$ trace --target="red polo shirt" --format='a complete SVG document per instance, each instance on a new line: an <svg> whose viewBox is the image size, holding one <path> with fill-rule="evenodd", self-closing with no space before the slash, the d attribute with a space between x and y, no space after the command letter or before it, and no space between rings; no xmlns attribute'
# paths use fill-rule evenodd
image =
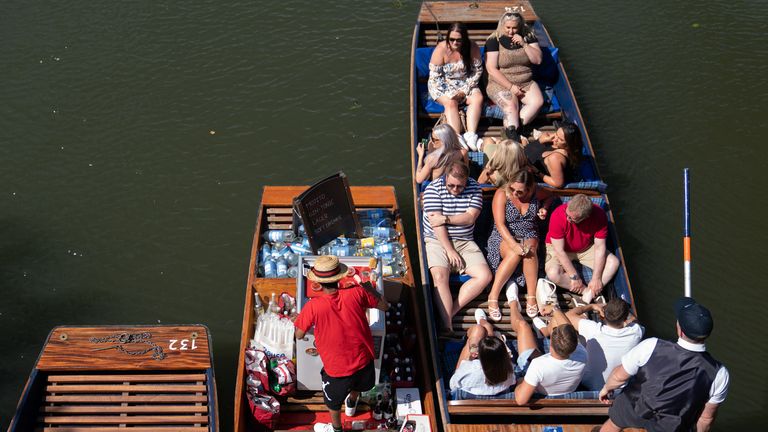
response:
<svg viewBox="0 0 768 432"><path fill-rule="evenodd" d="M376 307L379 299L358 285L351 288L339 289L336 293L312 298L302 309L294 324L296 328L306 332L314 325L315 344L322 360L325 372L332 377L345 377L351 375L366 366L374 357L373 340L366 314L367 309Z"/></svg>
<svg viewBox="0 0 768 432"><path fill-rule="evenodd" d="M549 229L546 235L545 242L551 245L551 238L564 239L564 250L567 252L582 252L591 246L594 242L594 238L606 239L608 234L607 219L605 212L598 206L593 203L591 212L589 217L577 224L572 223L567 220L566 214L567 202L556 208L552 213L549 224Z"/></svg>

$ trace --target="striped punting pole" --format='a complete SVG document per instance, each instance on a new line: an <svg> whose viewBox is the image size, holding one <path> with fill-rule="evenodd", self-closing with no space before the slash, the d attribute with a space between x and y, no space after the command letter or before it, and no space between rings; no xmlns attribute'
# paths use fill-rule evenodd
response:
<svg viewBox="0 0 768 432"><path fill-rule="evenodd" d="M691 297L691 242L690 219L690 187L689 168L684 168L683 172L684 176L684 245L684 277L685 297Z"/></svg>

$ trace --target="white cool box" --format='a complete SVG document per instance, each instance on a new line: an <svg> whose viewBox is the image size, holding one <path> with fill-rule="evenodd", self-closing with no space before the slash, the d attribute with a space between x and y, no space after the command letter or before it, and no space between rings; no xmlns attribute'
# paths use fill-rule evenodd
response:
<svg viewBox="0 0 768 432"><path fill-rule="evenodd" d="M322 387L320 372L323 365L315 346L315 336L311 328L303 340L296 339L296 354L297 386L299 390L307 390L320 391ZM371 332L373 336L375 376L376 382L379 381L386 329L384 313L377 309L368 309L368 316ZM297 276L297 287L296 291L297 309L300 313L303 306L309 299L306 293L308 288L306 276L309 269L314 263L317 258L316 256L300 256L298 264L300 272ZM370 257L339 257L340 262L348 266L368 267L370 261ZM376 290L383 295L383 282L381 276L376 280ZM382 263L378 261L376 272L382 276Z"/></svg>

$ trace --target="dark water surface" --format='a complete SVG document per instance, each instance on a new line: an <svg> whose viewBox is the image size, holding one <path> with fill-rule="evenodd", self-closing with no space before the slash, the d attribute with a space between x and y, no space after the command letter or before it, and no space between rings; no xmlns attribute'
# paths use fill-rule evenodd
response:
<svg viewBox="0 0 768 432"><path fill-rule="evenodd" d="M267 184L306 184L341 169L355 185L395 184L405 214L412 214L408 148L408 66L411 37L418 1L338 2L148 2L54 2L7 0L0 5L0 233L0 425L5 428L49 329L60 324L205 323L212 331L223 430L231 430L234 382L248 260L261 187ZM707 347L731 369L731 390L715 426L722 431L766 424L766 346L761 299L765 288L766 163L764 102L768 92L768 2L753 0L734 2L574 2L559 0L533 4L557 43L589 129L617 220L639 313L653 336L674 337L673 300L682 293L681 168L693 169L694 293L715 315L716 329Z"/></svg>

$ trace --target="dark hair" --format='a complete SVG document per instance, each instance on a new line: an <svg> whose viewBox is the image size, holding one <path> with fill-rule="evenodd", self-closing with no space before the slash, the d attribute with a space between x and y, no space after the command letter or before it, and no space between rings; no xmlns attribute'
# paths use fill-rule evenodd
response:
<svg viewBox="0 0 768 432"><path fill-rule="evenodd" d="M621 327L624 321L626 320L630 310L629 304L620 298L614 297L606 304L603 310L606 322L610 325L616 327Z"/></svg>
<svg viewBox="0 0 768 432"><path fill-rule="evenodd" d="M487 336L482 339L478 345L478 356L486 379L486 383L490 385L498 384L505 381L513 372L513 370L510 356L502 340L494 336Z"/></svg>
<svg viewBox="0 0 768 432"><path fill-rule="evenodd" d="M459 22L455 22L449 27L446 34L446 43L450 46L449 38L451 32L460 32L462 41L459 51L461 55L465 70L465 71L468 76L471 72L472 62L471 54L472 48L472 44L468 34L467 28L465 24Z"/></svg>
<svg viewBox="0 0 768 432"><path fill-rule="evenodd" d="M578 333L572 324L564 324L554 328L551 335L551 349L556 352L560 356L566 358L570 356L576 349L578 342Z"/></svg>
<svg viewBox="0 0 768 432"><path fill-rule="evenodd" d="M568 163L574 170L578 169L581 159L581 154L583 145L578 127L573 122L562 122L557 125L558 129L563 129L564 137L566 144L566 150L568 154Z"/></svg>
<svg viewBox="0 0 768 432"><path fill-rule="evenodd" d="M319 282L319 283L323 288L328 289L338 289L338 282Z"/></svg>
<svg viewBox="0 0 768 432"><path fill-rule="evenodd" d="M451 176L461 180L466 180L469 175L469 170L463 161L453 161L447 166L444 172L446 177Z"/></svg>

